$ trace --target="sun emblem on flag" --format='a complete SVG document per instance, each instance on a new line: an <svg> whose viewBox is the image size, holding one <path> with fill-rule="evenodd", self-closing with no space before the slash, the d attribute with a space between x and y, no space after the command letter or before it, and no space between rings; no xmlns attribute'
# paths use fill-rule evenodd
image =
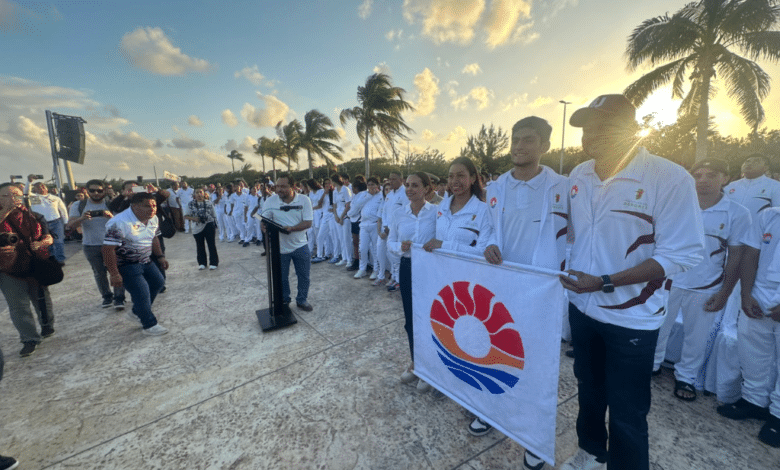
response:
<svg viewBox="0 0 780 470"><path fill-rule="evenodd" d="M637 200L641 199L642 196L644 192L644 190L640 188L640 189L637 190L636 193L635 199Z"/></svg>
<svg viewBox="0 0 780 470"><path fill-rule="evenodd" d="M495 300L495 294L481 285L462 281L444 287L433 302L430 316L433 332L432 339L437 348L440 359L454 376L478 390L487 391L493 394L501 394L515 386L518 381L517 373L523 369L525 360L522 340L518 331L513 328L513 318L503 303Z"/></svg>
<svg viewBox="0 0 780 470"><path fill-rule="evenodd" d="M492 197L490 201L490 206L491 208L495 207L497 203L497 199L496 197Z"/></svg>
<svg viewBox="0 0 780 470"><path fill-rule="evenodd" d="M771 242L772 238L772 234L770 233L767 233L763 234L763 243L768 244Z"/></svg>
<svg viewBox="0 0 780 470"><path fill-rule="evenodd" d="M577 185L573 185L571 189L570 196L572 199L575 198L578 193L578 189Z"/></svg>

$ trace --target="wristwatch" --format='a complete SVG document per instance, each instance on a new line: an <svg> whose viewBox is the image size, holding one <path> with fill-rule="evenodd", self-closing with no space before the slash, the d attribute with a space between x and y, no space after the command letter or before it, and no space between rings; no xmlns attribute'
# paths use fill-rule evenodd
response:
<svg viewBox="0 0 780 470"><path fill-rule="evenodd" d="M614 292L615 288L615 287L609 275L602 275L601 278L603 282L601 289L603 293L610 293Z"/></svg>

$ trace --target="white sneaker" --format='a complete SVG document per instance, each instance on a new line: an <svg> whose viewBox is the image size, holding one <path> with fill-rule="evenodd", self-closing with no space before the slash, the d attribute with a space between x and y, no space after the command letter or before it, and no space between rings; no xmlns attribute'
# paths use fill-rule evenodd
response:
<svg viewBox="0 0 780 470"><path fill-rule="evenodd" d="M358 270L354 276L355 279L360 279L366 276L367 274L365 270Z"/></svg>
<svg viewBox="0 0 780 470"><path fill-rule="evenodd" d="M378 275L377 275L376 271L373 271L369 278L371 280L376 280Z"/></svg>
<svg viewBox="0 0 780 470"><path fill-rule="evenodd" d="M168 333L168 329L158 324L152 327L144 329L143 328L143 333L147 335L154 336L160 336Z"/></svg>
<svg viewBox="0 0 780 470"><path fill-rule="evenodd" d="M606 468L606 463L598 462L595 456L580 448L576 454L565 462L560 468L562 470L597 470Z"/></svg>
<svg viewBox="0 0 780 470"><path fill-rule="evenodd" d="M206 268L206 266L204 265L200 265L198 269L201 270L205 270Z"/></svg>
<svg viewBox="0 0 780 470"><path fill-rule="evenodd" d="M432 386L420 378L417 384L416 389L416 390L421 393L426 393L431 390Z"/></svg>
<svg viewBox="0 0 780 470"><path fill-rule="evenodd" d="M336 263L335 262L335 266L344 266L348 264L348 262L347 261L342 259L342 260Z"/></svg>
<svg viewBox="0 0 780 470"><path fill-rule="evenodd" d="M216 270L217 268L218 267L214 265L210 265L209 268L209 270Z"/></svg>
<svg viewBox="0 0 780 470"><path fill-rule="evenodd" d="M126 313L126 317L132 321L134 322L142 325L142 322L140 318L130 310L129 309Z"/></svg>
<svg viewBox="0 0 780 470"><path fill-rule="evenodd" d="M400 377L401 382L406 384L411 383L415 378L416 380L416 375L414 374L413 367L411 364L402 374Z"/></svg>

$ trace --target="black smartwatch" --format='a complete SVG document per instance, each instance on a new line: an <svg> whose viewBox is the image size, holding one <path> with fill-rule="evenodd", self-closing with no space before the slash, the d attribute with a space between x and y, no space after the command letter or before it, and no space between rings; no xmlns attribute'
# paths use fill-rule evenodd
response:
<svg viewBox="0 0 780 470"><path fill-rule="evenodd" d="M610 293L614 292L615 288L614 284L613 284L609 275L602 275L601 278L603 282L601 289L603 293Z"/></svg>

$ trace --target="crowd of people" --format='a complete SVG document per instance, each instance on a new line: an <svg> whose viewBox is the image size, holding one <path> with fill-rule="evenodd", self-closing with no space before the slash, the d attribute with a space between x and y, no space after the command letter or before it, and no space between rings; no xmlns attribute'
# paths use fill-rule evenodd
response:
<svg viewBox="0 0 780 470"><path fill-rule="evenodd" d="M0 285L23 344L22 357L33 353L41 339L54 333L54 318L48 289L29 276L30 257L51 257L64 264L63 231L81 229L84 254L92 268L104 308L125 309L126 290L133 301L129 315L149 336L168 333L151 312L155 296L165 290L165 228L194 235L197 270L218 269L217 242L262 245L265 231L261 216L283 226L280 244L284 303L292 303L288 271L291 262L298 278L296 304L300 310L314 311L308 297L311 264L326 262L375 287L400 292L411 361L399 378L424 393L433 388L415 375L411 246L418 245L427 251L441 249L478 255L494 265L509 262L562 271L560 278L570 303L563 337L570 331L580 408L577 420L578 453L562 465L564 469L649 468L647 415L650 408L650 383L660 366L672 326L681 311L683 332L681 360L675 365L674 397L691 402L703 390L716 335L731 320L737 325L741 398L716 409L726 418L765 420L758 438L769 446L780 447L780 192L780 182L767 177L769 159L756 153L743 161L741 179L729 183L729 166L720 159L705 159L687 170L640 147L634 106L623 95L603 95L571 116L570 125L582 129L583 150L592 158L564 177L539 163L550 146L551 125L534 115L520 120L512 128L510 153L513 169L495 178L484 178L470 158L455 158L443 179L423 172L392 171L386 179L336 173L325 179L298 181L286 173L275 181L235 182L192 188L185 182L164 189L127 182L113 199L105 182L91 179L69 209L40 182L29 184L30 194L25 203L25 185L0 184ZM479 437L491 431L490 417L477 416L467 430ZM539 457L526 450L523 469L540 470L546 465ZM30 303L43 330L38 332Z"/></svg>

